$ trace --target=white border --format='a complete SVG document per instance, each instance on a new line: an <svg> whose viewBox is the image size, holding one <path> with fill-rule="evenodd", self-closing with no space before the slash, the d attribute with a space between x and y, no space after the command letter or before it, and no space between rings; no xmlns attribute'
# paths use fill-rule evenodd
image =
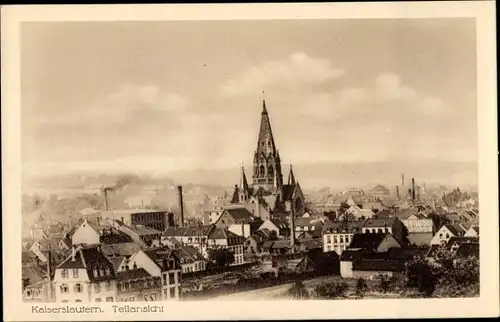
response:
<svg viewBox="0 0 500 322"><path fill-rule="evenodd" d="M2 179L2 188L4 287L4 320L56 321L79 320L140 320L277 319L376 318L472 317L499 316L498 197L498 186L496 114L495 6L493 1L449 2L432 2L305 4L242 4L220 5L133 5L43 6L2 6ZM477 24L479 164L479 185L481 224L481 296L475 299L372 300L344 301L308 301L220 302L216 301L174 302L165 305L165 313L135 314L112 314L111 304L100 304L107 314L84 315L36 315L31 313L31 304L22 302L20 291L21 282L20 219L21 190L20 143L20 23L24 21L143 21L176 20L214 20L309 19L402 18L439 18L444 17L476 17Z"/></svg>

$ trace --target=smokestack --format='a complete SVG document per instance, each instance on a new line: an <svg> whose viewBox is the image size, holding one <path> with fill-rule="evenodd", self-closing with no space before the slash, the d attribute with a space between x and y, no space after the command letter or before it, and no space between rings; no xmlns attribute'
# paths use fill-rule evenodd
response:
<svg viewBox="0 0 500 322"><path fill-rule="evenodd" d="M181 228L184 224L184 214L183 201L183 197L182 186L179 185L177 188L178 188L178 200L180 212L180 223L179 225Z"/></svg>
<svg viewBox="0 0 500 322"><path fill-rule="evenodd" d="M107 192L108 192L107 188L103 188L103 195L104 199L105 211L108 211L108 199Z"/></svg>
<svg viewBox="0 0 500 322"><path fill-rule="evenodd" d="M396 186L396 195L399 200L400 197L399 190L399 186Z"/></svg>
<svg viewBox="0 0 500 322"><path fill-rule="evenodd" d="M405 185L404 180L404 174L402 174L402 187L406 186Z"/></svg>
<svg viewBox="0 0 500 322"><path fill-rule="evenodd" d="M415 200L416 198L415 184L415 180L416 179L412 178L412 199Z"/></svg>

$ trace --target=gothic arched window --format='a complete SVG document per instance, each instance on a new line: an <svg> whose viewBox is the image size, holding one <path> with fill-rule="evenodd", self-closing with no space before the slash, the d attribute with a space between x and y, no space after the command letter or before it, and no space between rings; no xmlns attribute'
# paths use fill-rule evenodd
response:
<svg viewBox="0 0 500 322"><path fill-rule="evenodd" d="M261 164L260 169L259 175L261 176L265 176L265 168L263 164L262 166Z"/></svg>
<svg viewBox="0 0 500 322"><path fill-rule="evenodd" d="M273 176L274 174L274 170L272 166L269 166L268 170L268 174L269 176Z"/></svg>

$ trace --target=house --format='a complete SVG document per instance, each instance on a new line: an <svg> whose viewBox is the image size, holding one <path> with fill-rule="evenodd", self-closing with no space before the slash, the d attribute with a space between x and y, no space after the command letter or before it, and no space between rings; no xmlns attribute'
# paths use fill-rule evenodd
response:
<svg viewBox="0 0 500 322"><path fill-rule="evenodd" d="M476 237L455 236L450 238L446 244L446 248L452 252L450 253L455 253L459 247L463 244L479 244L479 239L480 238Z"/></svg>
<svg viewBox="0 0 500 322"><path fill-rule="evenodd" d="M152 203L152 197L148 195L139 195L135 196L132 196L126 199L125 202L130 208L140 208L149 207Z"/></svg>
<svg viewBox="0 0 500 322"><path fill-rule="evenodd" d="M51 239L44 239L37 241L34 242L29 249L38 259L40 262L45 263L47 262L47 252L52 251L50 252L54 252L61 253L57 250L61 250L59 246L59 241L62 239L49 238Z"/></svg>
<svg viewBox="0 0 500 322"><path fill-rule="evenodd" d="M464 236L467 237L479 237L479 226L472 226L465 232Z"/></svg>
<svg viewBox="0 0 500 322"><path fill-rule="evenodd" d="M130 257L128 264L129 270L142 268L151 276L161 278L161 299L164 300L179 299L180 295L180 275L181 267L180 260L175 253L171 249L164 247L160 247L143 251L145 250L140 250Z"/></svg>
<svg viewBox="0 0 500 322"><path fill-rule="evenodd" d="M308 231L312 231L318 229L316 228L320 228L320 232L322 227L321 222L314 222L311 217L298 217L296 218L295 219L295 231L297 232Z"/></svg>
<svg viewBox="0 0 500 322"><path fill-rule="evenodd" d="M105 244L123 243L132 242L132 239L127 235L106 223L101 224L100 219L97 219L97 223L91 222L86 218L83 222L75 231L72 237L72 245L88 245Z"/></svg>
<svg viewBox="0 0 500 322"><path fill-rule="evenodd" d="M170 227L162 234L162 244L166 244L168 239L174 238L183 244L194 246L205 258L209 258L209 250L217 248L228 248L235 256L235 261L232 265L239 265L244 263L243 252L243 246L244 238L239 236L225 228L216 227L215 225L208 225L210 226L192 227Z"/></svg>
<svg viewBox="0 0 500 322"><path fill-rule="evenodd" d="M383 207L382 202L378 201L375 201L371 202L367 202L362 204L362 208L360 209L369 209L373 211L375 213L383 210Z"/></svg>
<svg viewBox="0 0 500 322"><path fill-rule="evenodd" d="M386 259L371 259L361 258L361 259L353 261L352 268L352 277L357 279L359 278L363 278L366 280L371 280L383 277L391 277L395 274L403 271L405 267L405 261L400 260Z"/></svg>
<svg viewBox="0 0 500 322"><path fill-rule="evenodd" d="M323 237L323 251L326 252L334 251L340 256L344 250L346 250L349 246L355 233L361 233L364 221L327 221L324 226L322 231Z"/></svg>
<svg viewBox="0 0 500 322"><path fill-rule="evenodd" d="M196 248L192 246L182 245L173 250L176 254L180 261L181 269L182 274L196 273L205 271L207 263L207 260L203 256Z"/></svg>
<svg viewBox="0 0 500 322"><path fill-rule="evenodd" d="M348 213L353 215L356 219L366 219L371 218L375 216L375 213L370 209L364 209L355 205L351 205L347 210Z"/></svg>
<svg viewBox="0 0 500 322"><path fill-rule="evenodd" d="M389 197L390 193L390 190L385 187L384 186L379 184L380 185L375 186L372 190L369 191L369 194L373 197L379 199L383 199Z"/></svg>
<svg viewBox="0 0 500 322"><path fill-rule="evenodd" d="M317 239L322 237L322 231L318 229L319 230L314 229L316 230L307 231L303 231L299 233L296 234L296 238L299 239Z"/></svg>
<svg viewBox="0 0 500 322"><path fill-rule="evenodd" d="M203 221L205 225L208 225L213 224L217 221L224 211L224 208L220 207L221 208L216 208L208 210L204 210L203 213Z"/></svg>
<svg viewBox="0 0 500 322"><path fill-rule="evenodd" d="M289 237L290 235L290 228L289 223L287 220L279 219L270 219L263 221L263 222L258 229L258 230L262 230L267 229L270 231L275 231L277 235L278 238L285 237Z"/></svg>
<svg viewBox="0 0 500 322"><path fill-rule="evenodd" d="M80 246L77 248L73 246L71 255L55 269L54 281L56 302L112 302L116 301L116 277L115 272L111 263L100 250L98 246L84 247Z"/></svg>
<svg viewBox="0 0 500 322"><path fill-rule="evenodd" d="M436 233L432 239L430 244L433 245L445 245L449 241L451 237L459 236L463 236L466 232L464 228L462 226L454 224L446 224L441 227Z"/></svg>
<svg viewBox="0 0 500 322"><path fill-rule="evenodd" d="M351 242L347 250L354 250L359 249L366 250L372 252L385 252L389 249L395 247L401 247L401 245L395 238L392 234L388 233L361 233L363 234L356 233L353 237Z"/></svg>
<svg viewBox="0 0 500 322"><path fill-rule="evenodd" d="M236 207L232 206L225 209L221 215L215 223L216 227L223 228L227 228L234 233L240 236L247 237L251 235L251 230L250 223L254 222L254 218L251 212L244 207Z"/></svg>
<svg viewBox="0 0 500 322"><path fill-rule="evenodd" d="M161 238L162 232L158 230L142 225L131 225L129 226L124 224L119 226L119 230L127 235L137 244L146 246L150 246L154 243L159 243Z"/></svg>
<svg viewBox="0 0 500 322"><path fill-rule="evenodd" d="M247 253L250 257L254 255L260 253L260 248L265 241L267 240L263 234L258 232L246 238L244 242L244 256L246 257Z"/></svg>
<svg viewBox="0 0 500 322"><path fill-rule="evenodd" d="M299 272L313 272L321 275L328 274L333 274L337 275L340 271L340 258L335 252L325 253L320 250L322 249L315 249L306 253L298 264L297 263L296 270Z"/></svg>
<svg viewBox="0 0 500 322"><path fill-rule="evenodd" d="M161 278L159 277L150 275L147 271L142 268L138 268L134 269L127 269L116 274L117 280L117 301L122 302L147 301L159 301L161 298Z"/></svg>
<svg viewBox="0 0 500 322"><path fill-rule="evenodd" d="M406 229L403 223L396 217L392 217L388 218L371 218L366 220L362 228L362 233L389 233L402 245L407 243L405 233Z"/></svg>
<svg viewBox="0 0 500 322"><path fill-rule="evenodd" d="M363 254L367 251L363 249L354 249L352 250L348 249L343 252L342 253L340 257L340 274L342 278L353 278L353 262L361 258Z"/></svg>

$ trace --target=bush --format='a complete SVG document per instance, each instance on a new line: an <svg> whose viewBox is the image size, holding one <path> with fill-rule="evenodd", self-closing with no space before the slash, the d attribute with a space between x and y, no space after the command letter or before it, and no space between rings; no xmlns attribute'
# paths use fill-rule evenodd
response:
<svg viewBox="0 0 500 322"><path fill-rule="evenodd" d="M340 282L336 283L324 283L317 286L314 290L315 295L320 298L330 299L334 298L338 298L345 297L345 294L348 289L348 285L344 282Z"/></svg>
<svg viewBox="0 0 500 322"><path fill-rule="evenodd" d="M406 268L406 286L415 288L422 294L427 296L431 296L434 292L436 288L437 280L437 275L435 270L424 258L418 258L410 262L409 262Z"/></svg>
<svg viewBox="0 0 500 322"><path fill-rule="evenodd" d="M359 278L356 283L356 289L355 293L357 297L364 297L365 293L368 288L368 286L366 280L362 278Z"/></svg>
<svg viewBox="0 0 500 322"><path fill-rule="evenodd" d="M289 291L289 296L290 294L293 298L300 299L304 299L309 297L309 294L303 282L299 280L297 280L294 285L293 285Z"/></svg>

